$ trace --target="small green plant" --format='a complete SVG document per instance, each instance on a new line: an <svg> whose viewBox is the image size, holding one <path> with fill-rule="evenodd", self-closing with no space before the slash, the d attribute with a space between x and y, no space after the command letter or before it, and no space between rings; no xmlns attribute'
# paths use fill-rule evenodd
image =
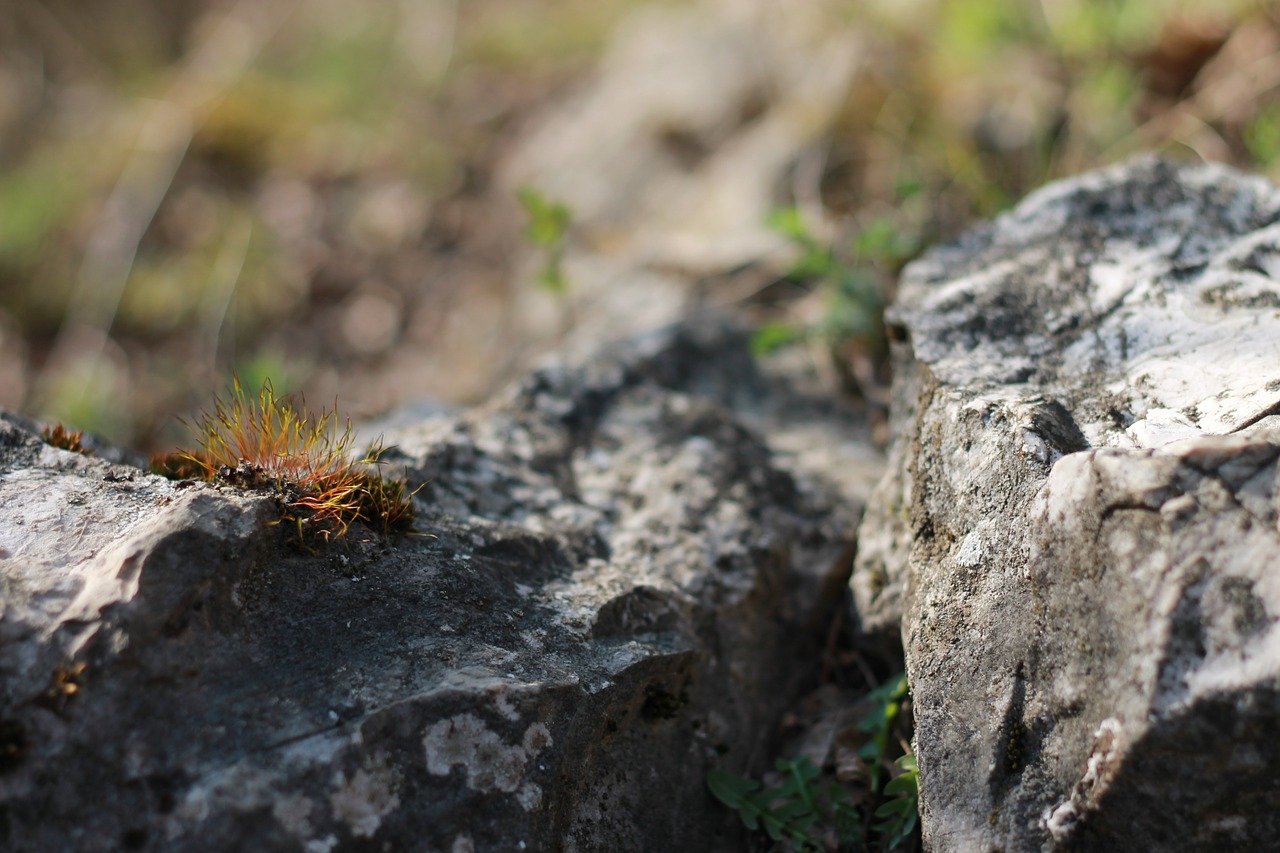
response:
<svg viewBox="0 0 1280 853"><path fill-rule="evenodd" d="M92 450L84 445L83 441L84 431L74 431L69 429L61 423L56 423L51 426L47 426L42 429L42 435L46 443L58 448L87 456L92 455Z"/></svg>
<svg viewBox="0 0 1280 853"><path fill-rule="evenodd" d="M815 236L799 210L792 207L773 211L766 225L785 238L798 250L798 256L782 277L798 282L813 282L825 292L825 305L821 319L806 324L776 320L762 325L753 337L752 348L756 355L766 355L782 347L813 340L828 345L837 361L856 349L873 363L883 359L885 347L883 316L885 304L884 288L890 275L919 249L919 232L887 216L876 217L857 232L846 247L833 246ZM904 183L900 191L905 197L919 191L914 184Z"/></svg>
<svg viewBox="0 0 1280 853"><path fill-rule="evenodd" d="M302 542L345 536L353 523L361 523L386 535L408 529L413 521L412 495L401 481L387 481L375 471L385 450L378 441L358 459L352 452L354 440L350 420L341 429L336 411L307 412L305 402L277 396L268 378L255 396L247 392L236 376L226 400L216 396L212 412L204 412L187 425L198 440L198 449L177 451L152 460L152 471L171 477L191 477L269 492L282 504L282 520L294 523Z"/></svg>
<svg viewBox="0 0 1280 853"><path fill-rule="evenodd" d="M761 324L750 343L755 356L763 356L796 343L810 343L824 347L845 389L873 401L886 401L888 341L884 332L884 309L894 276L919 250L923 232L918 205L908 204L920 196L920 183L909 177L897 182L895 199L901 204L891 213L864 220L864 224L845 245L819 240L795 206L772 211L766 225L788 240L797 253L780 280L814 288L822 304L818 315L805 320L783 319Z"/></svg>
<svg viewBox="0 0 1280 853"><path fill-rule="evenodd" d="M716 768L708 772L706 779L709 790L717 799L737 812L745 827L753 831L764 830L773 841L785 843L796 853L830 850L896 849L913 834L918 823L918 766L910 751L889 763L892 736L908 694L906 675L899 675L867 694L872 706L857 728L870 736L857 755L866 768L867 792L857 798L835 781L823 785L821 771L807 756L777 760L775 767L781 781L769 786ZM885 775L896 768L895 775L882 785ZM871 829L872 843L868 843L866 827Z"/></svg>
<svg viewBox="0 0 1280 853"><path fill-rule="evenodd" d="M877 791L884 769L882 763L887 755L893 728L909 691L905 673L884 683L869 693L867 698L873 703L873 708L859 724L859 729L871 736L857 753L867 764L872 789Z"/></svg>
<svg viewBox="0 0 1280 853"><path fill-rule="evenodd" d="M543 262L537 278L538 283L549 292L558 296L564 296L569 290L563 267L563 259L572 222L572 213L566 205L551 199L535 188L525 187L518 190L517 195L527 217L526 238L543 253Z"/></svg>
<svg viewBox="0 0 1280 853"><path fill-rule="evenodd" d="M763 829L773 841L786 841L796 853L825 850L824 838L819 825L821 821L836 825L839 842L849 844L861 836L862 826L859 812L850 806L842 789L833 783L822 790L817 783L820 771L805 755L795 759L778 759L775 766L781 777L781 784L763 788L760 782L740 777L722 770L711 770L707 776L707 785L716 798L737 812L749 830Z"/></svg>
<svg viewBox="0 0 1280 853"><path fill-rule="evenodd" d="M882 819L874 827L875 832L883 838L888 849L896 848L913 832L918 822L919 807L918 767L915 754L902 755L895 763L905 772L886 783L883 794L893 797L875 810L875 817Z"/></svg>

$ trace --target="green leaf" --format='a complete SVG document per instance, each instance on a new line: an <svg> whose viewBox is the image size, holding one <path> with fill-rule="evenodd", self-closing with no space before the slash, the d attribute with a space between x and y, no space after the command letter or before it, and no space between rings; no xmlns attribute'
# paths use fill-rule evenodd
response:
<svg viewBox="0 0 1280 853"><path fill-rule="evenodd" d="M553 294L562 295L568 291L568 284L563 271L563 258L573 214L566 205L552 200L533 187L523 187L517 191L517 196L525 211L528 220L525 232L526 237L534 246L544 251L543 263L537 277L538 284Z"/></svg>
<svg viewBox="0 0 1280 853"><path fill-rule="evenodd" d="M785 774L782 788L786 795L798 798L797 804L805 811L811 813L816 812L817 806L815 792L810 783L820 775L820 771L806 755L790 760L778 759L775 766L777 770Z"/></svg>
<svg viewBox="0 0 1280 853"><path fill-rule="evenodd" d="M751 795L761 787L759 782L743 778L719 769L713 769L707 772L706 781L707 785L712 794L723 803L736 811L746 828L753 831L758 829L762 810Z"/></svg>
<svg viewBox="0 0 1280 853"><path fill-rule="evenodd" d="M907 696L907 683L905 673L869 692L866 697L874 703L873 708L859 724L861 731L872 731L885 728L895 720L899 707L899 702Z"/></svg>
<svg viewBox="0 0 1280 853"><path fill-rule="evenodd" d="M568 289L567 281L564 275L561 260L558 253L549 257L537 276L537 283L546 290L556 295L564 295Z"/></svg>
<svg viewBox="0 0 1280 853"><path fill-rule="evenodd" d="M876 833L886 838L886 843L889 848L895 848L912 833L918 822L918 768L915 756L909 753L898 758L895 763L906 772L885 785L884 794L900 796L883 804L875 810L874 816L882 820L874 826Z"/></svg>
<svg viewBox="0 0 1280 853"><path fill-rule="evenodd" d="M875 259L881 259L890 254L896 232L896 227L892 220L887 217L882 216L873 220L858 232L854 239L854 250L859 256Z"/></svg>
<svg viewBox="0 0 1280 853"><path fill-rule="evenodd" d="M781 822L768 812L761 816L761 824L772 841L781 841L783 836L782 832L783 828Z"/></svg>
<svg viewBox="0 0 1280 853"><path fill-rule="evenodd" d="M880 216L868 223L854 238L853 249L856 256L868 259L884 265L889 265L909 259L919 249L919 237L913 231L900 225L897 220L889 216Z"/></svg>
<svg viewBox="0 0 1280 853"><path fill-rule="evenodd" d="M817 792L811 783L820 776L820 770L805 755L794 759L779 759L775 765L783 775L783 782L775 788L761 788L761 783L719 770L709 771L706 778L709 789L719 800L737 811L745 826L750 830L763 829L773 841L788 841L795 851L819 851L823 849L820 838L812 835L809 829L822 820L817 801Z"/></svg>
<svg viewBox="0 0 1280 853"><path fill-rule="evenodd" d="M924 190L924 184L918 175L910 172L904 172L898 176L894 189L894 198L899 204L915 197Z"/></svg>
<svg viewBox="0 0 1280 853"><path fill-rule="evenodd" d="M807 782L819 776L821 771L814 765L808 756L803 755L793 759L779 759L775 762L775 766L778 771L785 773Z"/></svg>
<svg viewBox="0 0 1280 853"><path fill-rule="evenodd" d="M886 843L889 848L895 848L912 833L918 821L918 814L916 800L896 800L876 810L876 816L887 818L874 826L876 833L886 837ZM887 806L895 806L894 810L889 810Z"/></svg>
<svg viewBox="0 0 1280 853"><path fill-rule="evenodd" d="M808 229L798 208L794 207L787 207L774 210L768 214L765 223L767 228L797 243L809 245L816 242Z"/></svg>
<svg viewBox="0 0 1280 853"><path fill-rule="evenodd" d="M885 756L889 741L889 734L900 711L902 701L907 694L907 683L905 673L868 692L868 698L874 703L872 708L859 723L859 729L873 736L858 751L859 757L867 761L871 790L878 791L883 772L880 762Z"/></svg>
<svg viewBox="0 0 1280 853"><path fill-rule="evenodd" d="M816 248L806 250L801 257L790 266L786 274L788 278L799 280L823 279L833 275L839 266L831 250Z"/></svg>
<svg viewBox="0 0 1280 853"><path fill-rule="evenodd" d="M899 817L904 811L904 807L911 805L907 799L899 798L887 802L878 807L874 813L874 817Z"/></svg>
<svg viewBox="0 0 1280 853"><path fill-rule="evenodd" d="M732 808L737 809L742 803L746 802L747 795L760 788L760 782L744 778L720 769L713 769L707 772L706 782L713 795Z"/></svg>
<svg viewBox="0 0 1280 853"><path fill-rule="evenodd" d="M770 813L776 818L785 822L791 819L808 813L808 809L806 805L802 800L785 797L776 805L770 809Z"/></svg>
<svg viewBox="0 0 1280 853"><path fill-rule="evenodd" d="M910 774L904 774L889 781L885 786L883 790L884 794L889 795L895 795L901 793L914 793L917 789L917 781L915 776Z"/></svg>
<svg viewBox="0 0 1280 853"><path fill-rule="evenodd" d="M801 250L801 257L791 265L786 274L788 278L801 279L815 279L827 277L837 268L837 261L830 248L824 246L810 231L798 209L793 207L774 210L766 219L766 226L787 238Z"/></svg>
<svg viewBox="0 0 1280 853"><path fill-rule="evenodd" d="M878 702L885 702L904 699L908 691L906 674L901 672L898 676L884 683L870 692L868 696L873 698Z"/></svg>
<svg viewBox="0 0 1280 853"><path fill-rule="evenodd" d="M864 732L874 732L886 729L896 716L898 707L896 703L888 702L889 703L876 704L859 723L859 729Z"/></svg>
<svg viewBox="0 0 1280 853"><path fill-rule="evenodd" d="M1274 108L1260 110L1244 130L1244 142L1256 166L1264 168L1271 166L1280 156L1280 116Z"/></svg>
<svg viewBox="0 0 1280 853"><path fill-rule="evenodd" d="M805 333L803 329L793 324L779 322L765 323L755 331L751 341L751 351L754 356L761 357L770 354L804 339Z"/></svg>
<svg viewBox="0 0 1280 853"><path fill-rule="evenodd" d="M549 198L533 187L522 187L517 192L517 196L525 211L528 218L526 235L533 244L540 247L554 246L565 238L572 221L572 214L567 206Z"/></svg>

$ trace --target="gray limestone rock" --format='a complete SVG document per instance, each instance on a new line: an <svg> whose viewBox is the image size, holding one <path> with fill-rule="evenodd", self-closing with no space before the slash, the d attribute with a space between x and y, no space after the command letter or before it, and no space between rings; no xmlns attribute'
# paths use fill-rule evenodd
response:
<svg viewBox="0 0 1280 853"><path fill-rule="evenodd" d="M421 535L388 544L359 534L315 556L293 546L269 499L205 484L174 482L49 447L19 418L0 421L0 848L9 851L207 851L741 850L742 830L703 786L709 767L757 772L770 757L768 738L781 712L815 674L818 646L842 602L859 505L768 442L826 425L828 444L869 446L857 421L829 406L806 406L760 377L747 353L745 337L718 324L697 324L657 334L579 366L541 369L483 410L406 427L387 437L395 464L417 485ZM865 490L879 473L866 449Z"/></svg>
<svg viewBox="0 0 1280 853"><path fill-rule="evenodd" d="M913 690L925 845L938 851L1266 849L1280 833L1280 578L1280 471L1280 192L1268 182L1216 165L1180 165L1148 158L1048 186L1008 214L908 267L890 320L896 343L895 448L862 527L853 587L865 630L901 628Z"/></svg>

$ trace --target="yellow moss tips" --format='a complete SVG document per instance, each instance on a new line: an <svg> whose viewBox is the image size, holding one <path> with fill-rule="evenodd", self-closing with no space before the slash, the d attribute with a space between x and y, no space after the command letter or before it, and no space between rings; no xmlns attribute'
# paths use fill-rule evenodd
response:
<svg viewBox="0 0 1280 853"><path fill-rule="evenodd" d="M337 413L322 410L318 416L305 410L305 401L294 402L292 397L277 397L268 379L255 396L247 392L236 376L226 400L215 396L213 409L186 423L198 441L199 449L179 451L153 460L152 470L170 476L194 475L199 478L272 493L284 507L282 521L294 522L303 541L345 536L353 523L361 523L383 534L409 529L413 516L412 501L402 481L387 481L373 471L384 451L380 441L357 460L351 452L354 439L349 419L340 426Z"/></svg>

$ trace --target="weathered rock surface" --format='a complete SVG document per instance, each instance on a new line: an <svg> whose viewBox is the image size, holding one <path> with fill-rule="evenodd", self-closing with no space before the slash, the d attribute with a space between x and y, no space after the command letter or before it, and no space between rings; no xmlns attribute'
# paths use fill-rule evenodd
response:
<svg viewBox="0 0 1280 853"><path fill-rule="evenodd" d="M758 770L770 758L767 734L818 664L815 651L842 599L860 488L838 492L804 469L802 455L772 452L765 439L795 443L792 427L826 432L828 446L863 447L863 492L879 473L856 422L836 409L790 398L756 373L741 336L713 324L666 331L577 367L542 369L485 409L388 435L419 492L420 528L434 535L392 543L356 540L313 557L291 546L267 499L202 484L174 484L126 466L55 450L13 416L0 424L0 847L7 851L118 850L735 850L743 844L736 818L704 791L706 769Z"/></svg>
<svg viewBox="0 0 1280 853"><path fill-rule="evenodd" d="M908 267L892 319L897 333L896 448L864 522L853 588L867 629L880 631L900 617L915 705L925 845L935 851L1271 849L1280 835L1280 537L1276 525L1280 500L1280 190L1224 167L1145 159L1047 187L1005 216Z"/></svg>

